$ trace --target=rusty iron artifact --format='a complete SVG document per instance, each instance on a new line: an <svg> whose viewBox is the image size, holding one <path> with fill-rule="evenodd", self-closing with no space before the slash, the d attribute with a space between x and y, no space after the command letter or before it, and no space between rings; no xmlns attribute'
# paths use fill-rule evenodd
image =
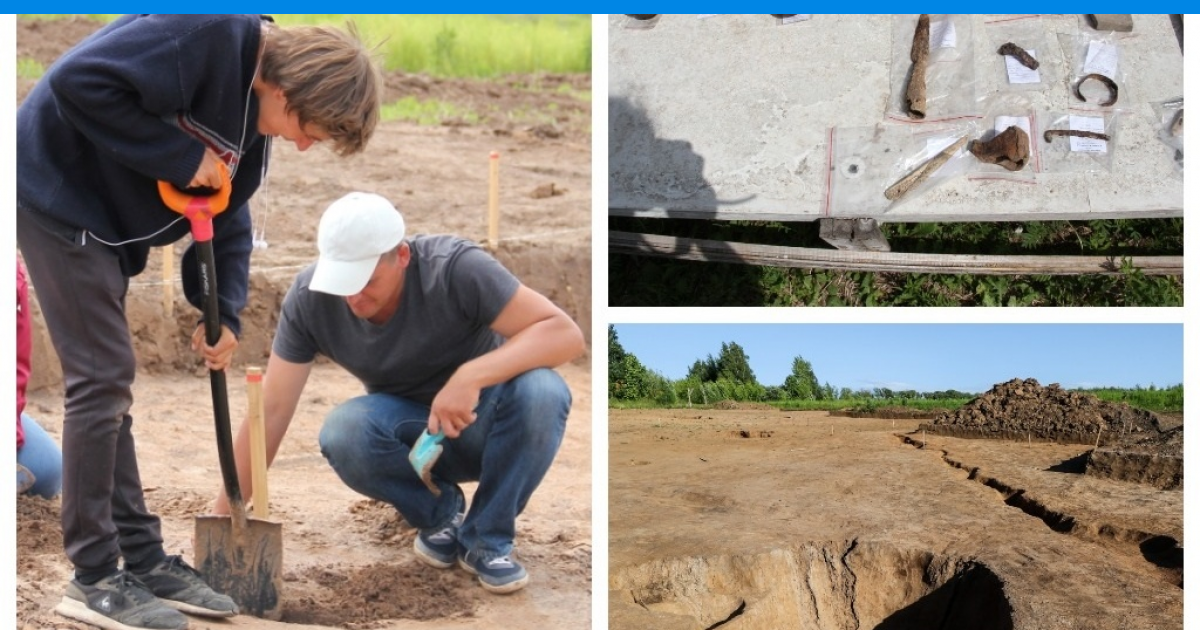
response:
<svg viewBox="0 0 1200 630"><path fill-rule="evenodd" d="M927 179L940 168L964 146L968 140L968 136L964 136L944 149L887 189L884 194L887 199L894 201L902 197Z"/></svg>
<svg viewBox="0 0 1200 630"><path fill-rule="evenodd" d="M1103 133L1078 130L1071 130L1056 129L1052 130L1046 130L1043 137L1046 142L1050 143L1053 137L1063 136L1064 137L1074 137L1098 139L1106 141L1110 140L1110 136Z"/></svg>
<svg viewBox="0 0 1200 630"><path fill-rule="evenodd" d="M1082 101L1087 102L1087 100L1082 93L1082 85L1089 80L1095 80L1101 83L1107 87L1111 96L1109 100L1099 105L1105 107L1116 104L1118 97L1118 85L1110 78L1101 74L1093 73L1085 76L1076 84L1075 89L1076 96Z"/></svg>
<svg viewBox="0 0 1200 630"><path fill-rule="evenodd" d="M1008 127L1005 131L988 141L973 141L968 149L976 158L985 163L998 164L1011 171L1018 171L1023 169L1026 165L1030 156L1029 139L1028 134L1021 128L1015 125Z"/></svg>
<svg viewBox="0 0 1200 630"><path fill-rule="evenodd" d="M926 74L929 52L930 22L928 14L921 14L918 19L910 54L910 58L913 63L912 70L906 90L905 99L909 116L915 119L924 119L926 114Z"/></svg>
<svg viewBox="0 0 1200 630"><path fill-rule="evenodd" d="M1012 42L1004 43L998 50L998 54L1014 57L1020 63L1031 70L1038 70L1040 63L1023 48Z"/></svg>

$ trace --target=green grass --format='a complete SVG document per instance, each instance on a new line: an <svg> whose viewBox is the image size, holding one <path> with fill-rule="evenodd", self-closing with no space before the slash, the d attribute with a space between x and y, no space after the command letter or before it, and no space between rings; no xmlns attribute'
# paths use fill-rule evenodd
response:
<svg viewBox="0 0 1200 630"><path fill-rule="evenodd" d="M17 61L17 77L25 79L40 79L45 73L46 67L35 60L28 58L19 58Z"/></svg>
<svg viewBox="0 0 1200 630"><path fill-rule="evenodd" d="M1155 388L1151 389L1138 387L1134 389L1105 388L1080 390L1096 396L1102 400L1119 403L1126 403L1134 407L1156 412L1182 413L1183 409L1184 395L1182 384L1162 389Z"/></svg>
<svg viewBox="0 0 1200 630"><path fill-rule="evenodd" d="M591 71L591 16L584 14L562 15L274 15L281 25L308 24L332 24L343 26L349 17L356 25L365 42L377 46L377 53L385 69L427 74L440 77L477 78L540 72L567 73L582 73Z"/></svg>
<svg viewBox="0 0 1200 630"><path fill-rule="evenodd" d="M970 402L974 398L848 398L850 399L765 401L765 403L783 411L836 411L843 410L869 412L888 407L902 407L925 411L936 409L956 410ZM1133 407L1157 413L1183 413L1184 390L1182 384L1164 388L1101 388L1072 390L1093 395L1102 400L1115 403L1124 403ZM647 409L664 408L664 406L648 399L632 400L618 400L610 397L608 403L609 409ZM713 405L692 405L692 409L711 409ZM686 408L686 404L678 404L670 408Z"/></svg>
<svg viewBox="0 0 1200 630"><path fill-rule="evenodd" d="M472 78L493 77L517 73L585 73L591 71L591 16L587 14L543 15L365 15L331 14L321 15L273 14L280 25L317 24L332 24L343 28L348 20L355 23L363 40L374 49L384 69L428 74L439 77ZM18 16L24 19L57 19L66 15L26 14ZM107 22L119 16L115 14L91 14L84 17Z"/></svg>
<svg viewBox="0 0 1200 630"><path fill-rule="evenodd" d="M383 106L381 116L383 120L404 120L423 125L439 125L448 120L459 120L468 124L477 124L480 120L480 114L450 103L434 100L422 100L409 96Z"/></svg>
<svg viewBox="0 0 1200 630"><path fill-rule="evenodd" d="M738 264L683 261L610 253L609 262L610 306L968 306L1181 306L1183 301L1183 277L1146 276L1124 263L1120 274L1073 276L987 276L852 272L765 267ZM882 228L894 252L1010 255L1019 254L1096 255L1123 257L1142 255L1183 255L1183 219L1133 219L1080 222L885 224ZM609 218L610 229L713 240L828 249L815 222L797 223Z"/></svg>

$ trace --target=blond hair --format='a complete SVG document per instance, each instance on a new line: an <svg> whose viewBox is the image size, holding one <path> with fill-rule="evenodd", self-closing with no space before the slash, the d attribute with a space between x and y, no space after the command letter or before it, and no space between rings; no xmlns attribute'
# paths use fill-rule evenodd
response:
<svg viewBox="0 0 1200 630"><path fill-rule="evenodd" d="M297 113L302 128L310 123L329 133L336 153L343 156L361 152L372 135L378 121L382 94L382 78L370 54L361 41L353 24L348 22L348 32L327 26L264 27L264 47L260 72L262 79L280 87L286 99L288 111Z"/></svg>

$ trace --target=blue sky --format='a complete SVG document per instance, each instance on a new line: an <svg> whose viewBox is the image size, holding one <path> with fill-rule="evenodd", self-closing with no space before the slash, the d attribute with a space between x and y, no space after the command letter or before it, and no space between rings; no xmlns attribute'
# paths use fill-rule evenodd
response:
<svg viewBox="0 0 1200 630"><path fill-rule="evenodd" d="M979 393L1011 378L1035 378L1043 385L1058 383L1067 388L1103 387L1168 386L1183 383L1183 332L1180 324L936 324L615 324L620 346L637 356L645 366L672 379L683 378L694 361L719 356L722 342L735 342L745 350L757 380L764 385L781 385L791 370L792 361L797 354L811 363L818 379L837 387L929 391L949 389Z"/></svg>

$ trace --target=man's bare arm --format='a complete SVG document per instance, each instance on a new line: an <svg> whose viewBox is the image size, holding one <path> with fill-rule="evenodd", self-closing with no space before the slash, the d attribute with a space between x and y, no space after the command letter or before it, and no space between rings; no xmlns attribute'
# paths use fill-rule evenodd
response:
<svg viewBox="0 0 1200 630"><path fill-rule="evenodd" d="M557 366L581 356L585 346L583 333L575 322L563 311L544 296L522 284L493 323L492 329L507 339L499 348L463 364L436 396L431 407L430 430L442 429L452 439L475 420L473 412L481 389L509 380L518 375L536 368Z"/></svg>

